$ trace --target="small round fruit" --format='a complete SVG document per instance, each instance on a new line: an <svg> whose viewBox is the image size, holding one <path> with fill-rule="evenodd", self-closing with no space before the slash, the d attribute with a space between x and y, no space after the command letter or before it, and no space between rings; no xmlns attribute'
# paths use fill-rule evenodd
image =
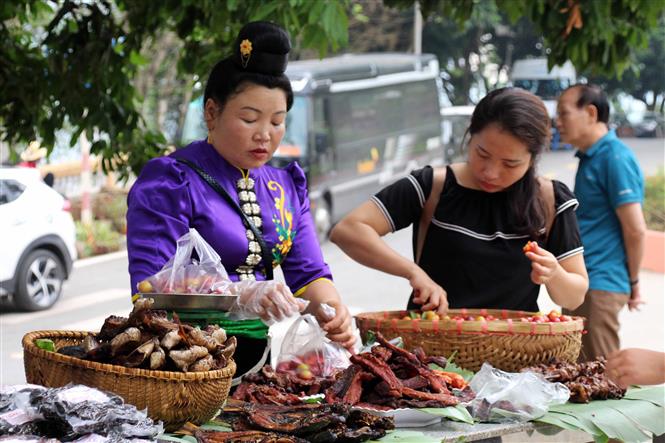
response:
<svg viewBox="0 0 665 443"><path fill-rule="evenodd" d="M298 374L299 377L305 380L309 380L313 378L313 375L311 371L309 370L305 370L303 371L299 371Z"/></svg>
<svg viewBox="0 0 665 443"><path fill-rule="evenodd" d="M148 280L145 280L140 282L137 286L138 291L141 293L151 293L155 290L154 289L152 285Z"/></svg>
<svg viewBox="0 0 665 443"><path fill-rule="evenodd" d="M474 319L477 321L485 321L485 317L481 315L479 316L478 316Z"/></svg>
<svg viewBox="0 0 665 443"><path fill-rule="evenodd" d="M433 311L429 310L428 311L424 311L422 314L422 318L426 320L432 320L434 315L436 315L437 314Z"/></svg>
<svg viewBox="0 0 665 443"><path fill-rule="evenodd" d="M406 316L402 317L402 320L411 320L411 317L409 316Z"/></svg>

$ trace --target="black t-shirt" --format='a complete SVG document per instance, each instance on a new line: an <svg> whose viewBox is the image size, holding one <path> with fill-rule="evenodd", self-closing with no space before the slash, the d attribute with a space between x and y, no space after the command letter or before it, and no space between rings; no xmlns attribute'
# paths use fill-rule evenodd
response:
<svg viewBox="0 0 665 443"><path fill-rule="evenodd" d="M464 187L458 184L452 168L448 166L441 196L427 231L419 264L434 281L447 291L449 306L453 308L486 308L537 311L538 286L530 280L531 262L524 254L522 248L529 239L529 235L516 233L510 219L507 203L507 192L489 193ZM415 251L418 225L424 205L432 190L433 170L429 166L418 170L378 192L372 199L387 219L393 232L414 224L413 242ZM577 221L574 212L578 205L575 195L562 183L553 179L553 187L556 212L548 237L542 246L554 255L559 261L583 252ZM418 308L412 303L413 293L408 308Z"/></svg>

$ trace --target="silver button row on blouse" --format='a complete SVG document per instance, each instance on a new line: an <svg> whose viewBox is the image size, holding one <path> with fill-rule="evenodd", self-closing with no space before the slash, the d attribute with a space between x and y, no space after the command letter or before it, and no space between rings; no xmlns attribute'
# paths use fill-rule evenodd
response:
<svg viewBox="0 0 665 443"><path fill-rule="evenodd" d="M248 216L249 220L260 230L262 226L262 220L260 216L261 211L254 189L255 181L251 178L242 178L237 181L237 189L240 202L240 206L244 214ZM261 248L254 235L250 229L246 229L246 236L248 240L248 246L249 252L245 260L245 264L235 268L240 280L256 280L254 268L261 262Z"/></svg>

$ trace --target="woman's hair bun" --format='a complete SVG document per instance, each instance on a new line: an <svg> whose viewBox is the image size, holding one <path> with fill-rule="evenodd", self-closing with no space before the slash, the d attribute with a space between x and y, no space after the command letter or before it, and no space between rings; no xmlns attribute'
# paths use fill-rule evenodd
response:
<svg viewBox="0 0 665 443"><path fill-rule="evenodd" d="M291 48L289 36L285 30L276 24L265 21L247 23L240 31L234 44L232 60L241 70L270 75L281 75L285 72L288 60L288 54Z"/></svg>

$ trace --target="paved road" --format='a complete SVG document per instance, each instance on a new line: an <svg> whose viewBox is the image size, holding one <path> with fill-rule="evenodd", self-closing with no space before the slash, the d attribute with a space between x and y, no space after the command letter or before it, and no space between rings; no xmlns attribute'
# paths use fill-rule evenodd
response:
<svg viewBox="0 0 665 443"><path fill-rule="evenodd" d="M65 284L63 298L52 310L35 313L16 313L7 304L0 306L0 384L11 384L24 382L22 359L21 337L28 331L45 329L98 330L108 315L126 315L131 309L128 287L127 260L125 254L116 254L100 259L96 258L77 262L70 280ZM400 309L404 307L410 290L407 282L364 267L347 258L334 244L326 243L323 247L324 255L334 274L338 288L354 313L365 311ZM640 277L648 305L639 313L621 313L623 346L640 346L665 351L663 325L665 321L664 299L665 277L661 274L643 272ZM540 165L541 173L560 180L572 187L576 165L576 160L571 151L560 151L545 154ZM647 175L652 174L665 163L664 159L665 147L663 139L634 139L627 142L634 148ZM386 240L404 256L411 257L410 230L404 230L387 236ZM542 310L549 310L554 306L544 290L538 303Z"/></svg>

